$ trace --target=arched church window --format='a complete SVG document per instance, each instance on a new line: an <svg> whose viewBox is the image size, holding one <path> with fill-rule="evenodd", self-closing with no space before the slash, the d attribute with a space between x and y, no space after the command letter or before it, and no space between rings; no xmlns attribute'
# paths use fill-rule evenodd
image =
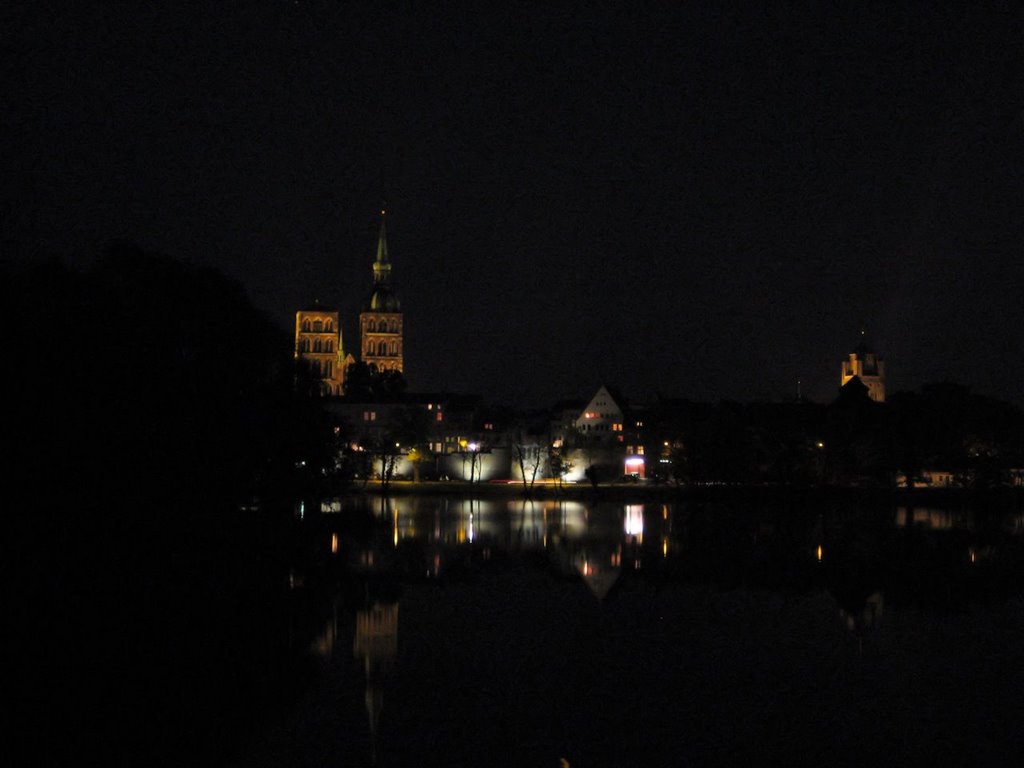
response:
<svg viewBox="0 0 1024 768"><path fill-rule="evenodd" d="M333 350L333 340L329 339L325 341L325 351L328 352L332 352Z"/></svg>
<svg viewBox="0 0 1024 768"><path fill-rule="evenodd" d="M386 343L382 341L378 344L378 354L382 356L387 354L386 347Z"/></svg>
<svg viewBox="0 0 1024 768"><path fill-rule="evenodd" d="M370 319L367 324L367 330L371 333L376 332L376 320Z"/></svg>
<svg viewBox="0 0 1024 768"><path fill-rule="evenodd" d="M389 346L389 351L391 355L397 355L397 343L393 341L392 341Z"/></svg>
<svg viewBox="0 0 1024 768"><path fill-rule="evenodd" d="M333 332L333 320L327 319L324 324L324 332Z"/></svg>
<svg viewBox="0 0 1024 768"><path fill-rule="evenodd" d="M310 321L307 318L302 321L301 327L303 332L309 332L311 329Z"/></svg>
<svg viewBox="0 0 1024 768"><path fill-rule="evenodd" d="M313 324L313 330L318 333L322 331L323 325L321 319L316 319Z"/></svg>

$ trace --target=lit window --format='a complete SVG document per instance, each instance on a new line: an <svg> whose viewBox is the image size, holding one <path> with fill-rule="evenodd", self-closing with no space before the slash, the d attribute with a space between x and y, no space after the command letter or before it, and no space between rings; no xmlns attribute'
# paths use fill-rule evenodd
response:
<svg viewBox="0 0 1024 768"><path fill-rule="evenodd" d="M484 430L491 431L493 431L493 423L488 422L483 425Z"/></svg>
<svg viewBox="0 0 1024 768"><path fill-rule="evenodd" d="M438 422L442 422L443 420L443 414L441 411L437 411L436 414L436 421Z"/></svg>

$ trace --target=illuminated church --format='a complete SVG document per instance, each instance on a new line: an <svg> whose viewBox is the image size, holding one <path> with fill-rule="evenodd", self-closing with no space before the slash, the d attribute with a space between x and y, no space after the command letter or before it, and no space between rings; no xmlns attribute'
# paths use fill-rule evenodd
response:
<svg viewBox="0 0 1024 768"><path fill-rule="evenodd" d="M391 275L391 265L387 249L385 212L383 210L376 259L373 265L374 288L360 315L361 361L376 367L378 371L396 371L403 374L403 319L400 302L392 284Z"/></svg>
<svg viewBox="0 0 1024 768"><path fill-rule="evenodd" d="M386 212L382 210L376 256L373 266L373 289L359 316L360 359L377 370L404 373L403 336L403 317L399 299L393 285L386 236ZM336 309L315 304L311 307L296 312L294 358L307 362L309 371L321 395L338 396L343 395L345 370L356 359L345 352L341 324L341 313Z"/></svg>
<svg viewBox="0 0 1024 768"><path fill-rule="evenodd" d="M853 378L857 378L866 386L868 395L873 401L881 403L885 401L885 362L872 350L868 346L865 340L865 332L861 331L861 343L849 354L847 359L842 362L841 375L841 387L847 385Z"/></svg>

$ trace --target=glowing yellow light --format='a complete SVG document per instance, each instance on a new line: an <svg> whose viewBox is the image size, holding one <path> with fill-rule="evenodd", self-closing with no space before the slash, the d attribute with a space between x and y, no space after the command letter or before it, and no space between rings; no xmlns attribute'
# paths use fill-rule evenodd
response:
<svg viewBox="0 0 1024 768"><path fill-rule="evenodd" d="M823 549L821 545L818 545L816 551L817 560L820 562L823 560Z"/></svg>
<svg viewBox="0 0 1024 768"><path fill-rule="evenodd" d="M331 550L332 554L336 554L338 550L338 537L337 533L332 533L331 544Z"/></svg>
<svg viewBox="0 0 1024 768"><path fill-rule="evenodd" d="M667 557L668 549L668 539L666 538L664 539L663 540L662 547L663 557Z"/></svg>
<svg viewBox="0 0 1024 768"><path fill-rule="evenodd" d="M970 562L972 563L976 563L977 559L977 555L975 550L972 548L970 551Z"/></svg>

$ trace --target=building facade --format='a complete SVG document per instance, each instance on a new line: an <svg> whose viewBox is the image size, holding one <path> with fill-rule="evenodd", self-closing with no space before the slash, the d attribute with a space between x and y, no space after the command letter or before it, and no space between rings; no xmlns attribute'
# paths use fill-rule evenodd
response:
<svg viewBox="0 0 1024 768"><path fill-rule="evenodd" d="M361 360L381 372L390 371L404 374L403 333L403 318L400 302L392 282L391 269L386 237L386 214L383 209L376 257L373 267L374 288L359 317Z"/></svg>
<svg viewBox="0 0 1024 768"><path fill-rule="evenodd" d="M297 361L305 362L317 393L323 396L334 396L343 394L344 374L346 365L351 359L346 360L338 311L316 305L310 308L296 312L295 321L295 341L294 356Z"/></svg>
<svg viewBox="0 0 1024 768"><path fill-rule="evenodd" d="M841 372L841 388L856 377L867 387L869 397L874 401L881 403L885 401L885 362L872 350L868 346L864 338L863 330L861 341L842 363Z"/></svg>

